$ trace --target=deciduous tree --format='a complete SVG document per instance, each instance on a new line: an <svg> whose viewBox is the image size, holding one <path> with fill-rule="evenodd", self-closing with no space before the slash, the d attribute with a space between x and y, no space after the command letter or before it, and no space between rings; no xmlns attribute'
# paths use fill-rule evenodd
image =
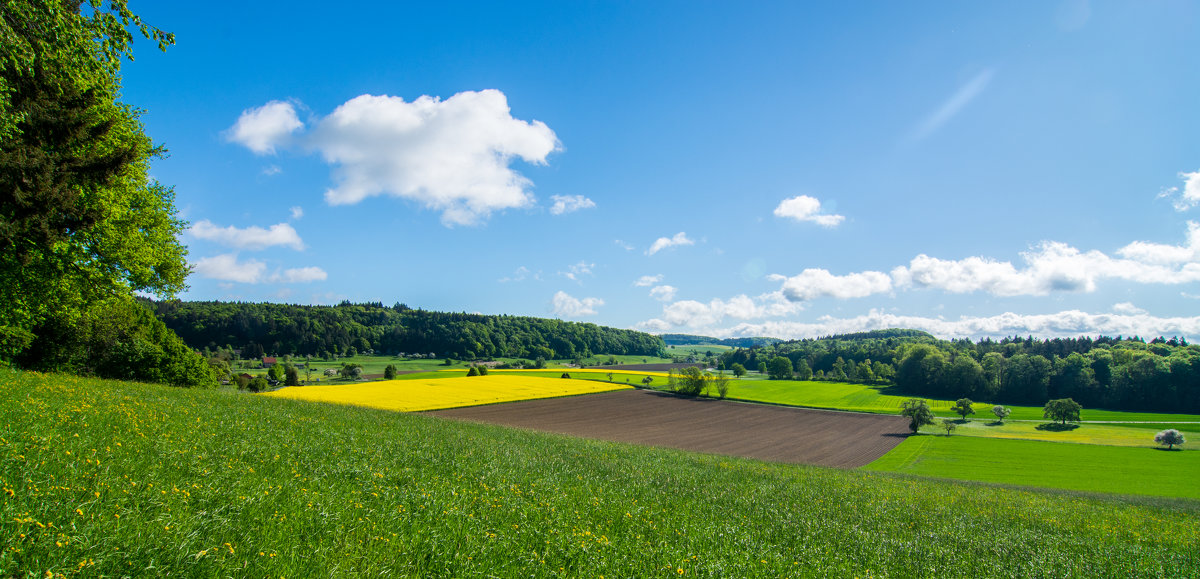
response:
<svg viewBox="0 0 1200 579"><path fill-rule="evenodd" d="M910 418L910 430L915 433L919 431L920 427L926 425L933 424L933 414L926 400L913 398L903 402L902 407L901 414Z"/></svg>
<svg viewBox="0 0 1200 579"><path fill-rule="evenodd" d="M1080 419L1080 412L1083 407L1070 398L1058 399L1048 401L1044 407L1044 418L1059 421L1064 427L1067 421L1078 422Z"/></svg>

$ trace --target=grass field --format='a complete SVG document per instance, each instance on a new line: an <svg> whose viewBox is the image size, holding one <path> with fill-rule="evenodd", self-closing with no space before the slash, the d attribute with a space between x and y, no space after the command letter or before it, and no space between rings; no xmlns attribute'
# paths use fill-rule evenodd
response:
<svg viewBox="0 0 1200 579"><path fill-rule="evenodd" d="M0 378L0 576L314 576L751 577L813 576L868 577L1183 577L1200 575L1200 503L1185 500L1125 499L1016 490L854 471L783 465L577 439L402 413L212 390L194 390L6 371Z"/></svg>
<svg viewBox="0 0 1200 579"><path fill-rule="evenodd" d="M1167 451L1157 449L1075 444L1061 444L977 437L924 435L910 437L886 455L863 468L869 470L1019 485L1124 494L1182 497L1200 500L1200 451Z"/></svg>
<svg viewBox="0 0 1200 579"><path fill-rule="evenodd" d="M564 380L560 378L490 374L476 377L417 378L338 385L324 385L284 388L263 395L271 397L362 406L381 409L411 412L505 402L595 393L627 388L627 386L586 380Z"/></svg>

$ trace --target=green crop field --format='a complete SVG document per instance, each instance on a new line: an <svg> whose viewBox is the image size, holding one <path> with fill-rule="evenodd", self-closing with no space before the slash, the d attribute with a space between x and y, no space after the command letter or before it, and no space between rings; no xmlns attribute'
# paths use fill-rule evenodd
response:
<svg viewBox="0 0 1200 579"><path fill-rule="evenodd" d="M895 391L895 387L819 381L765 380L743 380L732 382L728 398L778 404L880 413L897 413L903 401L915 397ZM1084 408L1081 418L1086 421L1111 422L1137 421L1172 424L1193 423L1200 425L1200 415L1127 412ZM1043 407L1009 406L1013 411L1007 420L1043 420ZM958 415L949 410L955 403L949 400L938 400L923 396L914 396L928 401L937 416L954 417ZM973 405L977 419L993 419L991 403L977 402Z"/></svg>
<svg viewBox="0 0 1200 579"><path fill-rule="evenodd" d="M1159 449L1056 443L960 436L921 435L908 438L889 453L863 469L987 482L1099 492L1178 497L1200 499L1200 451L1169 451Z"/></svg>
<svg viewBox="0 0 1200 579"><path fill-rule="evenodd" d="M333 576L732 577L835 576L1180 577L1200 575L1200 503L1188 500L1126 499L997 488L892 475L777 464L585 440L410 414L281 399L222 390L190 390L65 376L3 371L0 382L0 576Z"/></svg>

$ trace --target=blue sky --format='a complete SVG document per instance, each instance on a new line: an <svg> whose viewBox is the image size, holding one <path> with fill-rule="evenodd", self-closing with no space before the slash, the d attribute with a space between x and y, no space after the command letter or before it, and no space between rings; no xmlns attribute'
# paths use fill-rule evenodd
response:
<svg viewBox="0 0 1200 579"><path fill-rule="evenodd" d="M143 109L147 132L171 152L153 166L153 177L175 188L194 271L184 298L329 304L348 299L442 310L542 316L663 332L804 337L887 327L916 327L944 337L1200 334L1200 109L1200 54L1194 43L1200 5L1188 2L1069 2L854 4L669 2L347 3L133 3L145 20L178 36L166 54L142 41L124 71L124 100Z"/></svg>

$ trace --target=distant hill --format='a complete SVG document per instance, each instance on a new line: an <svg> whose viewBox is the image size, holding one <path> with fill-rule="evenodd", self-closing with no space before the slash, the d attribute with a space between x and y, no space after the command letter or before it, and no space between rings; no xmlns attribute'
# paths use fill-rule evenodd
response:
<svg viewBox="0 0 1200 579"><path fill-rule="evenodd" d="M351 350L394 354L403 352L466 359L492 357L567 359L597 354L658 356L665 347L661 339L647 333L560 320L517 316L434 312L410 308L400 303L388 308L377 302L358 304L344 302L336 306L325 306L207 301L145 301L155 314L190 346L197 349L231 346L242 351L244 359L273 354L320 355L326 352L344 354Z"/></svg>
<svg viewBox="0 0 1200 579"><path fill-rule="evenodd" d="M777 338L761 337L727 338L723 339L706 336L685 334L663 334L659 336L667 346L692 345L720 345L744 348L764 346L773 344L783 341Z"/></svg>

